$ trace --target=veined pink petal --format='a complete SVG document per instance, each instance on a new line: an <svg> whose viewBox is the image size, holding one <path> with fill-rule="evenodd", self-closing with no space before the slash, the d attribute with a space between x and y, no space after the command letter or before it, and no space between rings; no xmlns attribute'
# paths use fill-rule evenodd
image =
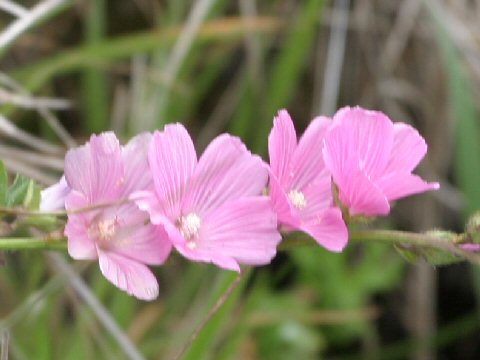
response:
<svg viewBox="0 0 480 360"><path fill-rule="evenodd" d="M394 143L391 157L387 166L385 173L392 172L412 172L418 164L423 158L427 151L427 146L424 139L420 135L416 129L404 123L394 123Z"/></svg>
<svg viewBox="0 0 480 360"><path fill-rule="evenodd" d="M280 110L274 120L274 125L269 135L268 142L270 165L271 171L277 178L280 184L283 184L284 176L288 176L290 170L289 169L290 160L297 145L297 141L296 134L292 119L286 110Z"/></svg>
<svg viewBox="0 0 480 360"><path fill-rule="evenodd" d="M99 251L99 263L102 274L112 283L129 294L134 296L142 300L153 300L158 297L159 290L157 281L153 273L149 270L147 266L125 257L111 252L107 252Z"/></svg>
<svg viewBox="0 0 480 360"><path fill-rule="evenodd" d="M153 182L148 163L148 151L152 136L150 133L141 133L130 140L122 149L122 157L125 168L124 180L122 186L122 197L127 198L133 192L137 190L144 190L151 189Z"/></svg>
<svg viewBox="0 0 480 360"><path fill-rule="evenodd" d="M306 201L306 207L298 212L303 222L305 222L315 218L321 213L327 209L333 206L332 185L331 178L328 173L323 172L323 176L319 176L308 184L302 191Z"/></svg>
<svg viewBox="0 0 480 360"><path fill-rule="evenodd" d="M196 155L192 140L184 127L180 124L166 125L163 132L155 132L149 150L148 159L155 186L156 194L164 209L168 210L168 216L172 218L180 216L181 202L184 196L188 182L194 171L197 161Z"/></svg>
<svg viewBox="0 0 480 360"><path fill-rule="evenodd" d="M234 262L253 265L261 265L269 263L276 254L276 247L281 238L277 230L277 220L268 198L264 197L249 197L230 202L212 211L202 222L198 236L183 246L175 246L181 253L188 258L199 261L208 261L225 268L235 270Z"/></svg>
<svg viewBox="0 0 480 360"><path fill-rule="evenodd" d="M290 167L291 175L291 180L287 186L294 189L302 189L324 173L326 172L325 166L322 154L323 142L324 135L331 124L331 120L326 117L316 117L309 125L300 139L298 145L293 154Z"/></svg>
<svg viewBox="0 0 480 360"><path fill-rule="evenodd" d="M117 206L102 213L105 219L117 219L116 223L115 234L110 241L111 246L108 250L141 263L152 265L159 265L164 263L171 250L172 246L163 227L145 223L148 214L138 209L135 204L130 203L121 206Z"/></svg>
<svg viewBox="0 0 480 360"><path fill-rule="evenodd" d="M65 176L68 184L71 188L84 194L91 203L97 203L110 201L118 196L119 190L124 173L120 145L117 138L112 132L97 135L92 135L89 143L76 149L69 150L65 158Z"/></svg>
<svg viewBox="0 0 480 360"><path fill-rule="evenodd" d="M331 149L331 144L326 150L329 154L332 150L336 152L348 152L340 156L345 157L354 154L358 157L361 170L365 171L367 175L374 179L383 174L386 166L391 155L393 144L393 125L390 119L382 113L377 111L365 110L359 107L352 108L346 107L339 110L334 116L334 124L330 130L331 133L341 133L340 137L343 141L334 149ZM340 135L336 135L337 139ZM328 138L326 142L330 142Z"/></svg>
<svg viewBox="0 0 480 360"><path fill-rule="evenodd" d="M68 238L68 253L72 258L80 260L92 260L98 258L95 243L88 235L88 224L84 216L77 214L70 216L65 227L65 234Z"/></svg>
<svg viewBox="0 0 480 360"><path fill-rule="evenodd" d="M351 145L349 137L340 125L336 125L331 127L324 139L323 157L326 167L330 172L334 181L338 186L340 190L348 189L351 178L352 171L353 171L359 168L360 159Z"/></svg>
<svg viewBox="0 0 480 360"><path fill-rule="evenodd" d="M122 236L122 230L120 230L119 237L127 243L124 244L120 241L113 251L123 256L139 262L150 265L160 265L164 263L171 251L172 246L164 229L160 226L153 225L147 224L149 225L137 225L134 230L128 236Z"/></svg>
<svg viewBox="0 0 480 360"><path fill-rule="evenodd" d="M301 222L299 217L296 213L288 198L288 196L283 189L274 175L270 173L269 190L269 195L274 209L276 213L278 218L278 222L284 225L294 228L298 228Z"/></svg>
<svg viewBox="0 0 480 360"><path fill-rule="evenodd" d="M331 251L338 252L342 251L348 242L348 230L343 220L341 211L337 208L330 208L320 213L317 217L301 225L301 229L314 238L317 242L320 245Z"/></svg>
<svg viewBox="0 0 480 360"><path fill-rule="evenodd" d="M260 195L266 185L268 177L268 168L259 157L251 154L237 137L224 134L214 139L209 145L200 159L188 186L182 208L183 215L193 212L202 217L210 211L231 200L246 196Z"/></svg>
<svg viewBox="0 0 480 360"><path fill-rule="evenodd" d="M65 176L62 176L59 182L41 191L40 211L46 212L64 209L65 207L65 200L67 196L71 190L66 181Z"/></svg>
<svg viewBox="0 0 480 360"><path fill-rule="evenodd" d="M75 214L69 214L68 219L64 232L68 239L68 251L70 256L75 259L94 259L98 258L95 242L91 237L90 239L88 232L90 224L98 212L96 211L91 211ZM84 195L75 190L70 192L66 198L65 205L66 209L79 209L89 205L88 200Z"/></svg>
<svg viewBox="0 0 480 360"><path fill-rule="evenodd" d="M392 172L377 180L377 184L382 190L389 201L393 201L406 196L431 190L435 190L439 189L439 184L435 182L433 183L429 183L423 180L419 176L406 172Z"/></svg>
<svg viewBox="0 0 480 360"><path fill-rule="evenodd" d="M390 210L390 206L387 198L382 191L376 184L369 180L366 174L362 171L358 169L352 168L349 172L345 174L349 182L344 182L344 187L339 187L339 197L342 203L348 208L351 215L364 215L371 216L388 214Z"/></svg>
<svg viewBox="0 0 480 360"><path fill-rule="evenodd" d="M138 207L140 209L145 211L149 214L151 222L154 224L160 224L166 218L165 211L162 205L158 199L156 193L149 191L136 191L130 195L129 199L134 201Z"/></svg>

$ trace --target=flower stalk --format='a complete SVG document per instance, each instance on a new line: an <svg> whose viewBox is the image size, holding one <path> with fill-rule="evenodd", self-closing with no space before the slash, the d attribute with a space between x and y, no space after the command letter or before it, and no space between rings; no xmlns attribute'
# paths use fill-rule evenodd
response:
<svg viewBox="0 0 480 360"><path fill-rule="evenodd" d="M453 234L454 238L449 241L444 238L427 233L420 233L391 230L355 230L350 231L349 238L350 242L367 243L374 242L409 247L413 249L417 247L437 249L452 253L472 263L480 265L480 255L464 250L457 245L457 239L461 239L465 235L461 234ZM0 251L17 251L40 250L66 251L67 247L67 239L64 237L46 238L24 237L17 237L15 238L0 238ZM294 233L284 237L279 249L284 251L303 246L311 246L316 245L308 235L301 233Z"/></svg>
<svg viewBox="0 0 480 360"><path fill-rule="evenodd" d="M67 251L67 240L65 237L53 238L46 238L24 237L0 238L0 251L14 251L37 250Z"/></svg>

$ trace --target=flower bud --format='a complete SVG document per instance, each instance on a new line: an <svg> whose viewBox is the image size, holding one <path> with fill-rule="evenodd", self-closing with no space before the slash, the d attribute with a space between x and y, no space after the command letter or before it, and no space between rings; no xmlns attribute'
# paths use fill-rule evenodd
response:
<svg viewBox="0 0 480 360"><path fill-rule="evenodd" d="M466 243L479 243L480 245L480 212L475 212L470 218L467 223L465 227Z"/></svg>

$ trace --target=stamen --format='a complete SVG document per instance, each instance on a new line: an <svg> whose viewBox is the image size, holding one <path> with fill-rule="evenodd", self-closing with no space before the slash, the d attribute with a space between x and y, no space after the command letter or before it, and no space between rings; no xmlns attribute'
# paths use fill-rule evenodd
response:
<svg viewBox="0 0 480 360"><path fill-rule="evenodd" d="M115 216L114 218L95 221L91 224L88 230L88 236L98 244L102 248L108 249L112 244L111 240L115 237L118 223L118 220Z"/></svg>
<svg viewBox="0 0 480 360"><path fill-rule="evenodd" d="M297 209L301 210L307 207L307 203L306 199L303 193L297 190L292 190L288 193L288 197L291 202Z"/></svg>
<svg viewBox="0 0 480 360"><path fill-rule="evenodd" d="M197 235L200 228L201 223L201 219L197 214L193 213L189 213L188 215L180 217L178 224L179 229L183 237L187 240L189 240L193 238ZM186 244L189 248L193 248L192 246L196 247L196 244L190 241Z"/></svg>
<svg viewBox="0 0 480 360"><path fill-rule="evenodd" d="M194 241L188 241L186 244L187 248L189 248L191 250L195 249L197 246L196 242Z"/></svg>
<svg viewBox="0 0 480 360"><path fill-rule="evenodd" d="M117 220L118 219L114 218L113 219L109 219L98 222L98 234L100 239L103 240L109 240L114 236L116 231Z"/></svg>

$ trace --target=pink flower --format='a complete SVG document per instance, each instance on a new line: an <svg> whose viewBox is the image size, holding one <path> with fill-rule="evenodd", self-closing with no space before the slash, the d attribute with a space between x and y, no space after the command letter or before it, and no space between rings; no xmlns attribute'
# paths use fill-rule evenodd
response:
<svg viewBox="0 0 480 360"><path fill-rule="evenodd" d="M164 132L155 132L149 151L149 162L154 181L153 191L139 192L133 195L139 207L149 212L152 223L163 225L173 245L183 256L193 261L211 262L222 268L240 271L239 263L258 265L269 263L276 253L276 246L280 240L275 214L267 197L259 196L264 188L268 177L267 169L260 158L252 155L238 138L223 134L213 140L198 161L192 141L184 127L180 124L166 125Z"/></svg>
<svg viewBox="0 0 480 360"><path fill-rule="evenodd" d="M158 296L158 284L155 277L145 264L160 265L166 260L171 248L163 228L146 223L149 215L138 209L134 203L128 201L122 204L69 214L64 234L68 237L68 252L74 259L98 259L102 274L112 283L129 294L144 300L152 300ZM148 187L152 180L148 170L146 151L151 138L151 134L142 134L131 140L126 146L122 147L113 133L105 133L97 136L92 134L90 142L83 146L69 151L65 159L65 179L70 190L66 198L66 209L70 211L102 204L115 203L128 198L133 191Z"/></svg>
<svg viewBox="0 0 480 360"><path fill-rule="evenodd" d="M326 166L331 171L334 181L338 188L340 201L348 208L351 215L387 215L390 210L390 202L409 195L440 188L438 183L427 183L419 177L411 173L426 154L427 146L424 140L415 129L404 123L393 123L387 116L380 112L366 110L359 107L352 108L346 107L341 109L334 115L333 124L325 136L323 153Z"/></svg>
<svg viewBox="0 0 480 360"><path fill-rule="evenodd" d="M346 245L348 241L348 230L342 218L341 211L333 203L331 180L330 173L326 170L322 156L323 137L331 122L329 118L321 117L315 118L308 127L298 143L293 123L287 111L281 109L274 121L274 125L269 136L270 178L270 196L280 223L291 229L299 229L309 234L321 245L331 251L341 251Z"/></svg>

